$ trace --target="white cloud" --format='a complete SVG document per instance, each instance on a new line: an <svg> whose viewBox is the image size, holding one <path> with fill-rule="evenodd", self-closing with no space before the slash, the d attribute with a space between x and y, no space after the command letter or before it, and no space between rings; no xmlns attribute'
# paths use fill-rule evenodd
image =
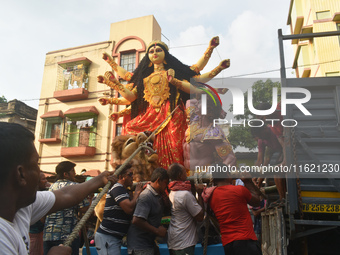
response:
<svg viewBox="0 0 340 255"><path fill-rule="evenodd" d="M162 28L162 33L170 39L170 47L193 45L197 46L177 48L171 49L171 53L177 57L183 62L190 65L196 63L207 47L210 39L216 35L220 35L220 44L213 54L204 72L211 70L223 59L231 58L231 68L222 72L222 77L272 69L279 66L279 54L277 44L277 29L286 27L285 23L287 18L289 3L279 0L244 0L242 5L238 2L228 0L192 1L175 0L170 2L150 0L140 1L122 1L100 0L94 2L89 0L77 1L71 1L61 0L56 2L35 0L30 1L19 0L2 2L0 13L0 32L2 36L0 47L0 68L2 75L0 86L0 96L4 95L9 100L15 99L22 100L40 97L41 84L46 52L92 43L104 41L109 38L110 24L115 22L153 14ZM37 107L39 101L24 101L29 105Z"/></svg>
<svg viewBox="0 0 340 255"><path fill-rule="evenodd" d="M273 44L277 42L273 39L277 33L275 28L267 18L259 14L254 13L250 11L245 11L233 21L228 32L228 37L231 41L232 49L231 53L236 67L237 73L240 74L259 72L272 69L277 66L273 62L273 60L278 58L278 52L274 52L275 48Z"/></svg>

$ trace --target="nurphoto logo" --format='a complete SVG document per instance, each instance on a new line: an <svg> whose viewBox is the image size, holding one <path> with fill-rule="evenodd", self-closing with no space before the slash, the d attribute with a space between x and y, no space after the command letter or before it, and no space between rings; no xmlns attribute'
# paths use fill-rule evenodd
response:
<svg viewBox="0 0 340 255"><path fill-rule="evenodd" d="M307 103L311 99L311 95L310 91L304 88L292 87L281 87L281 114L286 116L287 109L287 105L290 104L294 105L305 115L312 115L305 107L303 104ZM252 88L247 89L247 105L250 112L256 116L266 116L272 114L276 109L278 102L278 96L277 89L275 86L272 90L272 104L270 109L264 110L259 110L254 107L253 102L253 95ZM233 100L233 115L243 115L245 111L244 110L244 95L241 89L237 87L233 86L225 86L231 92ZM249 127L254 127L264 126L264 121L259 119L246 120L236 123L231 120L229 121L225 119L213 119L213 126L218 125L230 123L232 125L244 125L244 127L247 123ZM207 94L201 94L201 114L206 116L207 112ZM297 121L293 119L287 119L280 121L283 127L293 127L297 125ZM287 93L299 93L305 96L302 98L297 98L291 99L287 98ZM266 119L266 121L271 123L271 125L274 125L274 122L281 120L278 119ZM258 122L262 124L259 125L255 125L254 122ZM215 101L211 93L208 93L213 100Z"/></svg>

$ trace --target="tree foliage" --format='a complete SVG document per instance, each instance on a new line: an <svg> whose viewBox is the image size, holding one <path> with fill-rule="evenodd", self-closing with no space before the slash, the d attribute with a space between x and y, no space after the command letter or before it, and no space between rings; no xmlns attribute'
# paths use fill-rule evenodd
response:
<svg viewBox="0 0 340 255"><path fill-rule="evenodd" d="M253 139L251 134L250 132L250 128L247 126L239 125L241 126L234 126L230 128L229 133L228 139L234 149L239 146L241 146L247 148L251 150L256 148L257 146L257 142Z"/></svg>
<svg viewBox="0 0 340 255"><path fill-rule="evenodd" d="M0 98L0 103L7 103L7 99L2 95Z"/></svg>
<svg viewBox="0 0 340 255"><path fill-rule="evenodd" d="M244 115L239 115L235 116L235 120L236 119L243 123L243 120L245 120L245 126L241 125L236 125L230 128L230 132L228 138L230 142L234 149L239 146L245 147L251 150L256 148L257 143L252 137L248 124L248 120L255 118L257 116L253 116L248 107L247 100L248 95L247 91L244 95ZM280 102L281 86L280 82L274 82L268 78L265 82L263 80L259 80L254 83L252 87L252 91L253 95L252 100L254 108L257 109L258 105L262 103L267 103L272 104L273 98L273 91L272 93L274 87L278 88L278 102ZM233 104L229 107L229 111L233 111Z"/></svg>

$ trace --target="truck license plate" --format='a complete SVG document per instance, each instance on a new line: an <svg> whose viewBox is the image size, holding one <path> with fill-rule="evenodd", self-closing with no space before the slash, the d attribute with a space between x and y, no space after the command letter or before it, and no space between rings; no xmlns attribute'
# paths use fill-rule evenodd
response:
<svg viewBox="0 0 340 255"><path fill-rule="evenodd" d="M340 213L340 205L330 204L309 204L303 203L303 212L321 213Z"/></svg>

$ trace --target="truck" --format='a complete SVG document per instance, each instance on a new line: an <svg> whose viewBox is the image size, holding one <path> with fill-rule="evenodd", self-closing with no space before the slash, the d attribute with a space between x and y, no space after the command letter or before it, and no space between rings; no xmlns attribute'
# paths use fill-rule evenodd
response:
<svg viewBox="0 0 340 255"><path fill-rule="evenodd" d="M309 101L304 105L312 115L305 115L294 104L287 104L286 123L292 122L291 126L284 128L284 148L286 155L286 165L291 169L286 175L286 200L284 206L268 209L261 214L262 224L262 246L263 254L277 255L296 254L340 254L340 77L294 78L287 78L284 58L283 41L288 40L340 35L340 31L292 35L282 35L282 30L278 29L281 69L281 86L289 88L302 88L308 90L311 96ZM298 93L291 93L290 98L302 98Z"/></svg>

